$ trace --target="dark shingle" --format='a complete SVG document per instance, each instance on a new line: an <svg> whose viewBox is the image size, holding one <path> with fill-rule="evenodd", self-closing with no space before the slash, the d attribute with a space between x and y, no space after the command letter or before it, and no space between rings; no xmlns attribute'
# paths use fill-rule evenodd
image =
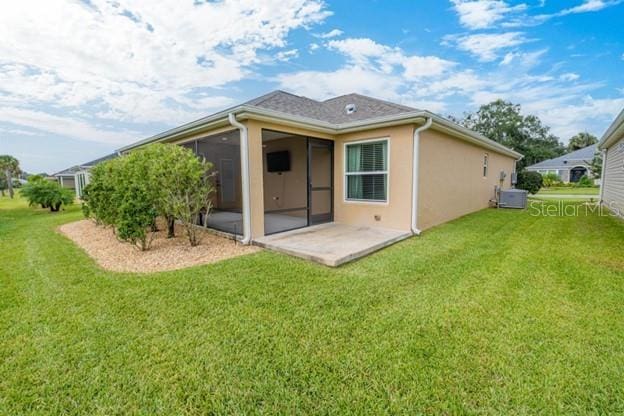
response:
<svg viewBox="0 0 624 416"><path fill-rule="evenodd" d="M333 98L322 102L278 90L246 102L245 105L258 107L336 124L369 119L415 111L417 109L357 94L349 94ZM356 111L348 115L344 107L349 104L356 105Z"/></svg>

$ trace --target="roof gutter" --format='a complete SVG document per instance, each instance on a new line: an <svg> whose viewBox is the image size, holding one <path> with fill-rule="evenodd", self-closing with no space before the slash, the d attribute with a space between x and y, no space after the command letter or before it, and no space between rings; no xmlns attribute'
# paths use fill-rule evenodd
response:
<svg viewBox="0 0 624 416"><path fill-rule="evenodd" d="M234 113L228 113L228 119L231 125L238 128L240 131L240 144L241 166L242 201L243 221L243 238L241 241L242 244L250 244L251 240L251 227L250 186L249 169L248 130L246 126L238 121Z"/></svg>
<svg viewBox="0 0 624 416"><path fill-rule="evenodd" d="M411 218L411 229L413 234L420 235L421 231L418 227L417 221L418 217L418 201L419 188L418 184L419 180L419 153L420 133L430 128L433 122L432 118L427 118L425 124L415 129L413 135L413 150L412 173L412 195Z"/></svg>

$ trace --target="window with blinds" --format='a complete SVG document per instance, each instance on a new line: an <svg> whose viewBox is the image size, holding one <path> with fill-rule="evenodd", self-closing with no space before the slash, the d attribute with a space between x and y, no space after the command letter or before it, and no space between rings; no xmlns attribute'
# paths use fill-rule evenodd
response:
<svg viewBox="0 0 624 416"><path fill-rule="evenodd" d="M388 163L388 141L385 140L367 142L350 144L346 145L345 163L346 169L346 199L358 201L374 201L379 202L387 201Z"/></svg>

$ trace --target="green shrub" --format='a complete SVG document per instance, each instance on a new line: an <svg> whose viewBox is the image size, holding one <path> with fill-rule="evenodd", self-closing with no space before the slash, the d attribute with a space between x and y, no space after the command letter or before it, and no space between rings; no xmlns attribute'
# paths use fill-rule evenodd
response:
<svg viewBox="0 0 624 416"><path fill-rule="evenodd" d="M586 175L583 175L576 184L575 186L578 187L593 187L594 185L593 180Z"/></svg>
<svg viewBox="0 0 624 416"><path fill-rule="evenodd" d="M556 174L551 172L544 175L543 176L543 187L559 186L561 182L561 181L560 177Z"/></svg>
<svg viewBox="0 0 624 416"><path fill-rule="evenodd" d="M543 178L540 173L536 172L527 171L523 170L523 171L518 172L517 179L517 188L526 190L532 194L536 194L540 190L543 185Z"/></svg>
<svg viewBox="0 0 624 416"><path fill-rule="evenodd" d="M121 203L121 196L117 190L117 185L120 181L121 173L125 160L122 158L107 161L92 168L90 172L90 182L83 190L83 194L82 198L83 202L82 207L85 216L93 218L97 224L103 225L114 226L117 221L119 204Z"/></svg>
<svg viewBox="0 0 624 416"><path fill-rule="evenodd" d="M73 191L69 189L61 187L57 182L48 181L44 179L35 179L24 185L21 190L21 195L28 200L30 206L39 205L43 208L48 208L53 212L59 211L62 206L66 206L72 204L75 196Z"/></svg>
<svg viewBox="0 0 624 416"><path fill-rule="evenodd" d="M190 244L195 246L198 242L194 225L198 223L199 212L209 212L213 187L208 173L212 165L197 158L191 150L176 145L162 144L154 144L94 167L91 171L90 183L85 187L83 195L83 212L85 216L93 218L100 224L113 226L119 238L132 243L144 250L149 249L158 215L167 221L169 230L168 235L172 238L174 230L174 222L177 218L186 226Z"/></svg>

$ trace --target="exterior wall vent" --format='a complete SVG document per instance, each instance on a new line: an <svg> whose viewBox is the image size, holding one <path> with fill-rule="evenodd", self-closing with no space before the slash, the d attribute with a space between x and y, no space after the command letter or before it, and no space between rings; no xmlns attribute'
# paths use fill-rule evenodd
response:
<svg viewBox="0 0 624 416"><path fill-rule="evenodd" d="M357 108L355 104L351 103L345 106L345 111L347 115L352 114L356 112L357 110Z"/></svg>

